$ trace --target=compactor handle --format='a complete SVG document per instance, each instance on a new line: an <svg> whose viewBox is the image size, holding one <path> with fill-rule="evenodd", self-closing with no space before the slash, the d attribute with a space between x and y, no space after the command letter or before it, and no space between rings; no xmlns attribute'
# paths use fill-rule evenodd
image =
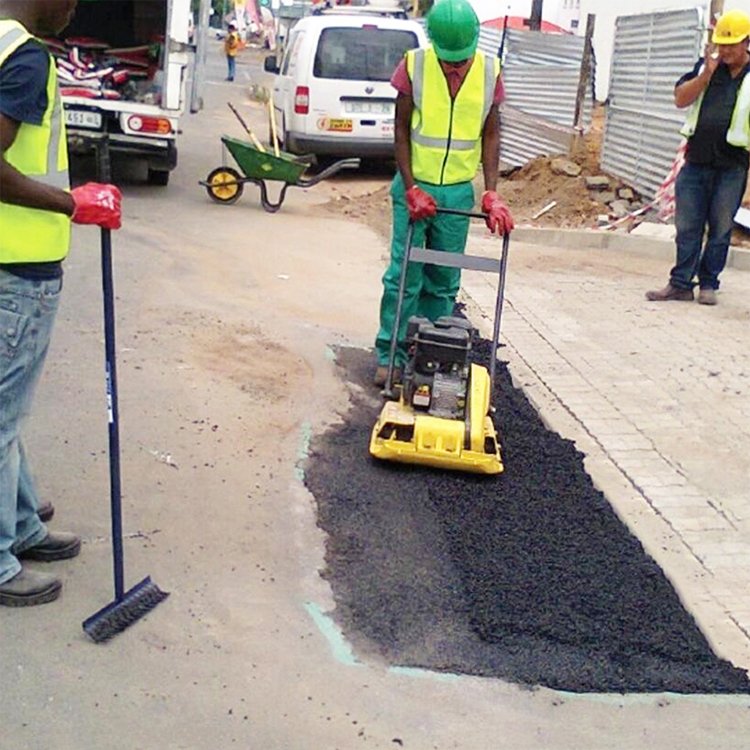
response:
<svg viewBox="0 0 750 750"><path fill-rule="evenodd" d="M437 213L457 215L485 220L487 219L487 214L482 212L464 211L465 210L437 207Z"/></svg>

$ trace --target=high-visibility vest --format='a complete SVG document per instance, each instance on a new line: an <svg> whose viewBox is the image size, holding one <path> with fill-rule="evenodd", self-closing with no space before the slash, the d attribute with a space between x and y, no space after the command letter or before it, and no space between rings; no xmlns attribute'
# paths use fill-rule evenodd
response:
<svg viewBox="0 0 750 750"><path fill-rule="evenodd" d="M21 123L14 142L4 155L5 160L23 174L36 181L65 190L69 190L68 160L66 134L61 101L57 85L56 67L51 55L47 85L47 106L41 126ZM69 251L71 226L70 217L61 213L15 205L0 201L0 263L52 262L63 259ZM0 20L0 68L10 55L24 43L34 38L20 23L12 20Z"/></svg>
<svg viewBox="0 0 750 750"><path fill-rule="evenodd" d="M739 89L726 137L727 142L733 146L750 149L750 72L744 76ZM693 104L688 114L680 133L684 136L689 138L695 133L705 93L705 89Z"/></svg>
<svg viewBox="0 0 750 750"><path fill-rule="evenodd" d="M487 58L481 51L477 51L455 98L451 99L449 88L438 58L432 47L407 51L406 57L407 72L411 81L414 106L411 122L411 165L414 178L432 184L453 184L469 181L474 178L481 159L481 140L484 124L493 102L495 87L500 68L498 58Z"/></svg>

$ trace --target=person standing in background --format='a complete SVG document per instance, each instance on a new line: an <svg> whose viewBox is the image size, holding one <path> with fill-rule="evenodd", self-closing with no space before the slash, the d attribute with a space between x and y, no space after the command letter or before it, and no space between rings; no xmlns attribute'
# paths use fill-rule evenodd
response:
<svg viewBox="0 0 750 750"><path fill-rule="evenodd" d="M230 23L228 27L228 32L224 44L224 48L227 60L227 81L234 81L236 70L236 57L239 51L240 45L239 35L237 31L237 27L235 23Z"/></svg>
<svg viewBox="0 0 750 750"><path fill-rule="evenodd" d="M682 77L675 86L675 103L678 108L691 107L681 132L687 139L686 161L675 179L676 262L670 273L670 280L664 288L646 292L648 301L693 301L696 275L698 279L698 303L705 305L716 305L719 276L725 266L736 212L741 204L747 182L750 142L750 57L747 50L750 34L750 16L740 10L729 10L718 19L705 55L691 72ZM706 226L708 233L704 243Z"/></svg>

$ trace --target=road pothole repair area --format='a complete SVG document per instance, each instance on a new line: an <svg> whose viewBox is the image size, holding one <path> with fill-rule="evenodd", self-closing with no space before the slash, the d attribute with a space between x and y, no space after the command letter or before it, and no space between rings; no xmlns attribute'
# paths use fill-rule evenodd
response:
<svg viewBox="0 0 750 750"><path fill-rule="evenodd" d="M382 402L372 383L373 354L361 350L341 349L337 358L345 380L362 388L351 388L351 407L344 421L313 441L304 481L317 500L319 524L327 534L325 576L334 590L337 621L354 644L364 643L394 665L489 677L576 692L611 692L750 693L746 672L717 657L662 572L592 484L574 444L547 430L521 390L514 388L505 365L500 364L495 389L496 423L502 444L505 472L498 477L484 477L374 461L368 454L369 435Z"/></svg>

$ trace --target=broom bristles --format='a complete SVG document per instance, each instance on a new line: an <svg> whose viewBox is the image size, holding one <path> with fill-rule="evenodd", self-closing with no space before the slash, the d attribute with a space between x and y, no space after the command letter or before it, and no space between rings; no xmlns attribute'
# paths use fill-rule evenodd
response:
<svg viewBox="0 0 750 750"><path fill-rule="evenodd" d="M169 595L152 582L149 576L124 594L122 599L111 603L87 619L83 623L83 629L90 638L97 643L106 641L118 634L147 614Z"/></svg>

